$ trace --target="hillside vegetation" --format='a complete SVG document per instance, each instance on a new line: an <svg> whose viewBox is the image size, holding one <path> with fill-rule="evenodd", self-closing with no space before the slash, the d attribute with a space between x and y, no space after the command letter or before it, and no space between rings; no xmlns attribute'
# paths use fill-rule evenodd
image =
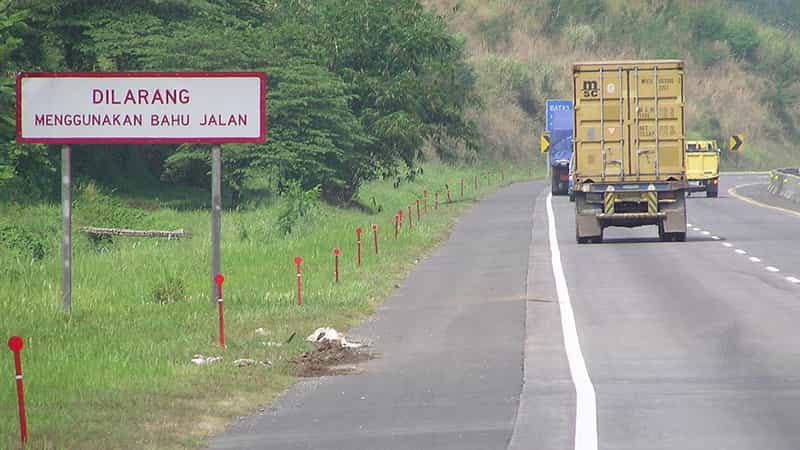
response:
<svg viewBox="0 0 800 450"><path fill-rule="evenodd" d="M746 139L746 151L741 155L724 154L724 166L761 169L779 165L797 165L800 161L800 151L794 146L800 135L800 41L797 33L800 22L800 3L792 0L714 0L699 2L684 0L492 0L428 0L429 5L447 17L452 29L462 35L466 42L469 62L477 69L477 85L483 107L475 113L485 148L497 158L525 158L537 145L535 141L544 124L544 99L571 97L570 72L571 63L582 60L666 58L679 58L687 61L687 130L690 137L727 138L730 134L743 133Z"/></svg>

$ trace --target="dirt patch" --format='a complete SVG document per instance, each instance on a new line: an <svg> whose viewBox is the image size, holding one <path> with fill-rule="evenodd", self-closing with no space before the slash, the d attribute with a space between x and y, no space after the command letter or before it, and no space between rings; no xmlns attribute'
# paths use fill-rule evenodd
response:
<svg viewBox="0 0 800 450"><path fill-rule="evenodd" d="M353 374L358 372L357 364L376 358L374 354L363 348L352 348L342 347L339 342L329 341L317 343L315 349L299 356L291 361L294 375L301 377L312 377Z"/></svg>

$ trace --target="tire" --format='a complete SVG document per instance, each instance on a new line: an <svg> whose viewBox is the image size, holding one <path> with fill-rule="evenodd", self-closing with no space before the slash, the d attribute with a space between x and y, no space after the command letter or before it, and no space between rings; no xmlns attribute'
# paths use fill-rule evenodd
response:
<svg viewBox="0 0 800 450"><path fill-rule="evenodd" d="M713 183L713 181L719 181L716 179L712 180L709 180L709 181L706 187L706 197L709 198L714 198L718 197L718 192L719 188L718 184Z"/></svg>
<svg viewBox="0 0 800 450"><path fill-rule="evenodd" d="M575 202L575 195L574 191L569 194L569 201L571 202Z"/></svg>
<svg viewBox="0 0 800 450"><path fill-rule="evenodd" d="M557 175L553 174L551 178L551 192L554 196L559 194L559 183Z"/></svg>
<svg viewBox="0 0 800 450"><path fill-rule="evenodd" d="M669 236L666 232L665 234L665 229L663 223L663 222L658 224L658 236L660 240L660 241L665 242L669 241Z"/></svg>
<svg viewBox="0 0 800 450"><path fill-rule="evenodd" d="M668 241L681 242L685 242L686 240L686 232L678 232L676 233L667 233L666 236L666 240Z"/></svg>

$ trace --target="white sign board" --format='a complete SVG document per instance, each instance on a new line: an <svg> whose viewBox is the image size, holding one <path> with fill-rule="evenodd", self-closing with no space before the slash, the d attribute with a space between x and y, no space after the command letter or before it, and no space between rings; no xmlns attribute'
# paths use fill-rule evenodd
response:
<svg viewBox="0 0 800 450"><path fill-rule="evenodd" d="M17 78L17 141L21 143L84 144L103 143L108 144L127 143L264 143L266 138L266 74L253 72L203 73L190 72L164 73L133 72L129 73L40 73L20 74Z"/></svg>

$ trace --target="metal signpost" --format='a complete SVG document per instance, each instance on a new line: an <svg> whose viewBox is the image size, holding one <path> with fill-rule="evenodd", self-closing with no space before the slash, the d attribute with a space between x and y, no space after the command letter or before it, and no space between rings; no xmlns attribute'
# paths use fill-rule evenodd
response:
<svg viewBox="0 0 800 450"><path fill-rule="evenodd" d="M212 304L217 304L215 276L220 273L221 159L221 143L262 143L266 141L266 76L262 72L126 72L121 73L26 73L17 75L16 86L17 99L16 118L17 143L62 144L62 301L65 312L71 311L71 217L72 213L71 144L212 144L212 198L210 283Z"/></svg>

